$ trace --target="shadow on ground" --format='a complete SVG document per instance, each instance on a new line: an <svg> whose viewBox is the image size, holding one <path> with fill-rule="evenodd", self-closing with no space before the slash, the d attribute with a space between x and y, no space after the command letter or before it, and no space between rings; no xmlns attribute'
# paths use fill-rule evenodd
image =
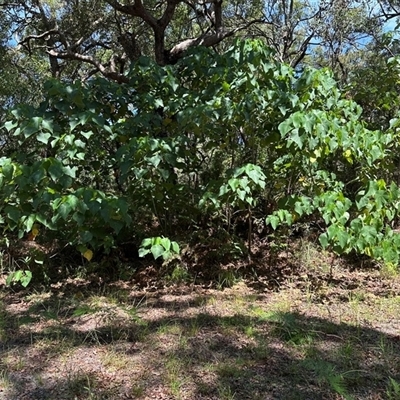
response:
<svg viewBox="0 0 400 400"><path fill-rule="evenodd" d="M189 297L175 296L168 300L156 298L151 304L143 304L140 309L128 310L114 300L115 307L99 305L85 308L77 301L60 301L50 297L35 305L22 307L20 312L11 312L5 300L0 311L0 399L8 400L37 399L261 399L269 400L320 399L400 399L400 387L395 386L400 380L400 332L390 335L366 326L341 323L299 312L274 310L261 295L254 294L242 308L226 315L215 315L219 307L225 307L225 302L212 298L212 313L207 305L211 297L205 295Z"/></svg>

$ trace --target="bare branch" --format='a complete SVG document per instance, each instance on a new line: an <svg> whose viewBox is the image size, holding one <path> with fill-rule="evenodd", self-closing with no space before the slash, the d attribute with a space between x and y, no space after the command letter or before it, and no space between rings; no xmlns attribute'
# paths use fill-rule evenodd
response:
<svg viewBox="0 0 400 400"><path fill-rule="evenodd" d="M165 10L162 17L157 21L158 27L161 29L165 30L168 25L170 22L175 12L176 6L183 0L168 0L166 9Z"/></svg>
<svg viewBox="0 0 400 400"><path fill-rule="evenodd" d="M153 29L158 27L158 22L148 11L143 5L142 0L135 0L133 4L123 5L116 0L105 0L110 5L116 10L128 15L133 16L139 17L149 24Z"/></svg>
<svg viewBox="0 0 400 400"><path fill-rule="evenodd" d="M291 62L291 66L294 68L303 60L307 53L307 49L310 43L314 36L315 32L313 31L303 42L301 46L299 51L297 52L298 54L294 61Z"/></svg>
<svg viewBox="0 0 400 400"><path fill-rule="evenodd" d="M96 68L103 76L113 80L119 83L126 83L130 81L125 75L118 73L114 71L107 70L105 66L95 59L93 57L76 53L70 51L62 52L57 52L53 50L48 50L47 52L50 56L55 57L60 59L81 61L92 65L96 67Z"/></svg>
<svg viewBox="0 0 400 400"><path fill-rule="evenodd" d="M258 19L249 22L246 24L226 32L217 32L213 34L206 34L199 37L185 40L178 44L173 47L169 52L170 59L169 61L173 63L177 61L184 56L184 54L188 49L192 47L199 46L211 47L219 43L228 37L234 36L238 32L246 29L254 24L264 22Z"/></svg>
<svg viewBox="0 0 400 400"><path fill-rule="evenodd" d="M57 29L50 29L38 35L30 35L26 36L23 40L18 43L22 45L26 44L32 40L42 40L40 39L47 40L51 35L52 34L59 34L59 30Z"/></svg>

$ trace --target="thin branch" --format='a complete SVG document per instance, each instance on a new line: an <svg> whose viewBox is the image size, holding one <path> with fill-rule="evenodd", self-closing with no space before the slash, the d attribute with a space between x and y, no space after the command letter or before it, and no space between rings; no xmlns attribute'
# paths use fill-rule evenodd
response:
<svg viewBox="0 0 400 400"><path fill-rule="evenodd" d="M291 66L294 68L303 60L307 53L307 49L310 44L311 41L315 34L314 30L303 42L298 53L299 53L295 60L291 63Z"/></svg>
<svg viewBox="0 0 400 400"><path fill-rule="evenodd" d="M119 83L128 83L129 79L125 75L115 72L107 70L105 66L90 56L80 54L69 51L63 52L57 52L53 50L48 50L47 52L50 56L55 57L60 59L81 61L92 65L96 67L97 69L102 75Z"/></svg>
<svg viewBox="0 0 400 400"><path fill-rule="evenodd" d="M21 41L18 43L22 45L27 43L31 40L38 40L42 39L47 40L50 35L51 37L51 34L58 34L60 33L58 29L54 29L54 28L37 35L29 35L26 37Z"/></svg>
<svg viewBox="0 0 400 400"><path fill-rule="evenodd" d="M376 18L380 18L384 17L386 21L389 21L391 19L398 18L400 16L400 12L393 13L389 13L383 12L385 13L376 16Z"/></svg>

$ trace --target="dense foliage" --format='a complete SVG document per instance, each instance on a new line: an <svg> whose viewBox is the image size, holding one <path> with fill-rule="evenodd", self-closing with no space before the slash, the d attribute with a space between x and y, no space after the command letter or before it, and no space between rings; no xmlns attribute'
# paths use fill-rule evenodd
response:
<svg viewBox="0 0 400 400"><path fill-rule="evenodd" d="M142 243L141 256L149 254L166 259L180 251L176 241L183 245L182 233L188 228L193 233L211 224L231 234L238 218L247 221L247 250L241 247L241 254L250 256L254 223L266 222L269 228L263 230L264 235L282 226L317 221L320 228L319 242L339 253L355 251L395 267L399 260L400 236L393 229L400 207L400 192L390 172L398 150L397 119L384 131L370 131L361 119L361 107L341 94L330 71L307 68L300 74L287 65L276 61L270 49L259 41L240 41L221 56L205 48L196 48L176 65L163 67L143 56L133 65L127 77L130 83L122 85L96 77L84 83L64 84L57 80L49 81L45 87L45 99L38 107L23 105L12 111L12 118L3 126L3 136L10 138L0 161L1 222L5 237L16 231L21 239L25 234L44 242L56 241L60 246L73 245L89 260L100 251L108 251L127 241Z"/></svg>

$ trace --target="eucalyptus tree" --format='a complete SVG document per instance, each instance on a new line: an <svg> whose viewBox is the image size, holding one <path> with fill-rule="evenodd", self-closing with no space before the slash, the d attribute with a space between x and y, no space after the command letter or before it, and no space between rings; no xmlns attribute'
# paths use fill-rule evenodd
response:
<svg viewBox="0 0 400 400"><path fill-rule="evenodd" d="M73 79L86 79L97 73L118 82L127 82L126 73L131 62L136 60L142 55L151 55L160 66L174 63L183 56L188 48L201 45L210 48L259 21L255 18L249 19L243 17L243 21L233 26L225 23L225 18L233 17L240 7L232 7L230 3L226 8L222 0L190 1L177 0L149 1L145 4L141 1L122 2L115 0L94 0L46 1L42 0L26 1L4 1L1 7L14 17L15 30L19 44L28 54L39 52L49 60L52 76L59 78L64 74Z"/></svg>
<svg viewBox="0 0 400 400"><path fill-rule="evenodd" d="M39 54L43 59L47 59L53 77L74 80L85 80L97 73L117 82L127 82L126 74L130 67L141 55L150 56L161 66L175 63L184 56L189 48L200 46L211 47L222 52L230 46L234 37L251 38L262 38L275 50L277 59L296 68L309 63L332 67L345 76L346 59L353 50L379 29L379 19L371 20L367 2L348 0L335 1L331 0L258 0L250 3L242 0L149 0L144 3L140 0L123 1L117 0L73 0L65 1L43 0L3 0L0 6L13 20L14 37L19 44L19 51L29 55Z"/></svg>
<svg viewBox="0 0 400 400"><path fill-rule="evenodd" d="M335 71L335 75L342 80L346 80L349 72L366 49L365 45L381 34L382 30L382 21L373 13L374 9L368 2L349 0L322 0L318 1L302 0L266 0L264 4L263 24L259 24L254 27L254 31L266 40L268 45L275 49L277 57L281 62L287 63L298 70L309 64L317 68L328 67Z"/></svg>

